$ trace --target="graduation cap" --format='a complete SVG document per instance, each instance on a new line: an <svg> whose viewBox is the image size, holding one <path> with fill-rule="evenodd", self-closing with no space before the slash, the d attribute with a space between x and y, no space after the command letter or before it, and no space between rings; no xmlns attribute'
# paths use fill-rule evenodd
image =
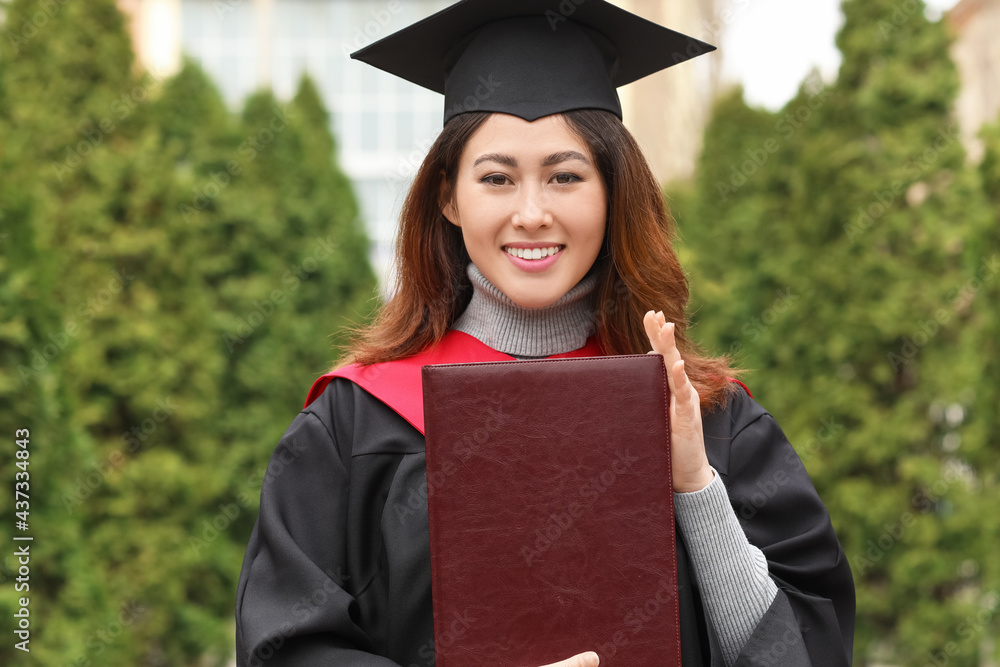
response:
<svg viewBox="0 0 1000 667"><path fill-rule="evenodd" d="M715 47L642 18L602 0L463 0L353 53L352 57L426 88L445 95L444 124L458 114L473 111L488 111L512 114L528 120L576 109L603 109L623 118L616 88L686 60L713 51Z"/></svg>

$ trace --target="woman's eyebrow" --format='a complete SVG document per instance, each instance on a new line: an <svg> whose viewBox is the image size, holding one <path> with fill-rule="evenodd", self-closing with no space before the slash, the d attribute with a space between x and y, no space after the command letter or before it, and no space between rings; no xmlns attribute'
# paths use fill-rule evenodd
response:
<svg viewBox="0 0 1000 667"><path fill-rule="evenodd" d="M491 153L489 154L485 154L476 159L473 165L475 167L484 162L491 161L513 168L517 168L517 160L508 155L497 153Z"/></svg>
<svg viewBox="0 0 1000 667"><path fill-rule="evenodd" d="M571 160L577 160L581 161L585 164L590 165L590 161L584 155L577 151L572 150L568 150L555 153L548 156L542 161L541 166L546 167L550 166Z"/></svg>
<svg viewBox="0 0 1000 667"><path fill-rule="evenodd" d="M578 160L590 166L590 161L586 156L579 152L574 150L568 150L551 154L542 161L541 166L546 167L572 160ZM474 161L473 168L484 162L492 161L513 168L517 168L518 164L516 159L509 155L498 153L483 154Z"/></svg>

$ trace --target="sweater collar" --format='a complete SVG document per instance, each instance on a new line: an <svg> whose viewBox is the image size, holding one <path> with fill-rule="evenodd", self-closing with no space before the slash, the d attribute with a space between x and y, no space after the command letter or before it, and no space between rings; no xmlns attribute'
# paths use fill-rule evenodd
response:
<svg viewBox="0 0 1000 667"><path fill-rule="evenodd" d="M525 308L515 303L487 279L474 264L469 263L467 272L473 287L473 295L467 308L454 324L453 329L469 334L492 348L518 358L546 357L581 348L595 331L595 304L597 273L591 272L559 299L548 306L536 309Z"/></svg>

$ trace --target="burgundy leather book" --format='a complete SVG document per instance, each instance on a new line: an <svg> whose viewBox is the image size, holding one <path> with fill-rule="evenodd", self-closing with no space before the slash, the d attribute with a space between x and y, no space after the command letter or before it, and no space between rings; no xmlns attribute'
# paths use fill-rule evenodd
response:
<svg viewBox="0 0 1000 667"><path fill-rule="evenodd" d="M539 667L591 649L600 653L602 667L680 666L675 531L669 445L669 389L661 355L627 355L583 358L434 365L422 368L436 667Z"/></svg>

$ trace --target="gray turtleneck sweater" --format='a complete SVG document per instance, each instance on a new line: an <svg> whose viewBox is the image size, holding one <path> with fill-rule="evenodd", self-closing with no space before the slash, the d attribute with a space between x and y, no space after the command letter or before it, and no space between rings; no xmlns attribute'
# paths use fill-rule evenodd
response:
<svg viewBox="0 0 1000 667"><path fill-rule="evenodd" d="M474 289L472 298L467 308L454 324L453 328L471 335L490 347L520 359L547 357L583 347L588 337L596 331L594 304L598 276L593 273L587 275L556 302L544 308L530 309L517 305L486 278L474 264L470 262L467 272Z"/></svg>
<svg viewBox="0 0 1000 667"><path fill-rule="evenodd" d="M749 543L730 504L724 484L716 472L712 482L698 492L674 494L676 518L687 545L708 618L720 640L726 665L732 665L777 594L777 587L768 574L766 559L760 550ZM485 278L476 266L470 262L467 271L474 290L470 304L452 327L476 338L492 348L520 359L550 356L582 348L595 329L596 274L589 274L552 305L537 309L527 309L516 304Z"/></svg>

